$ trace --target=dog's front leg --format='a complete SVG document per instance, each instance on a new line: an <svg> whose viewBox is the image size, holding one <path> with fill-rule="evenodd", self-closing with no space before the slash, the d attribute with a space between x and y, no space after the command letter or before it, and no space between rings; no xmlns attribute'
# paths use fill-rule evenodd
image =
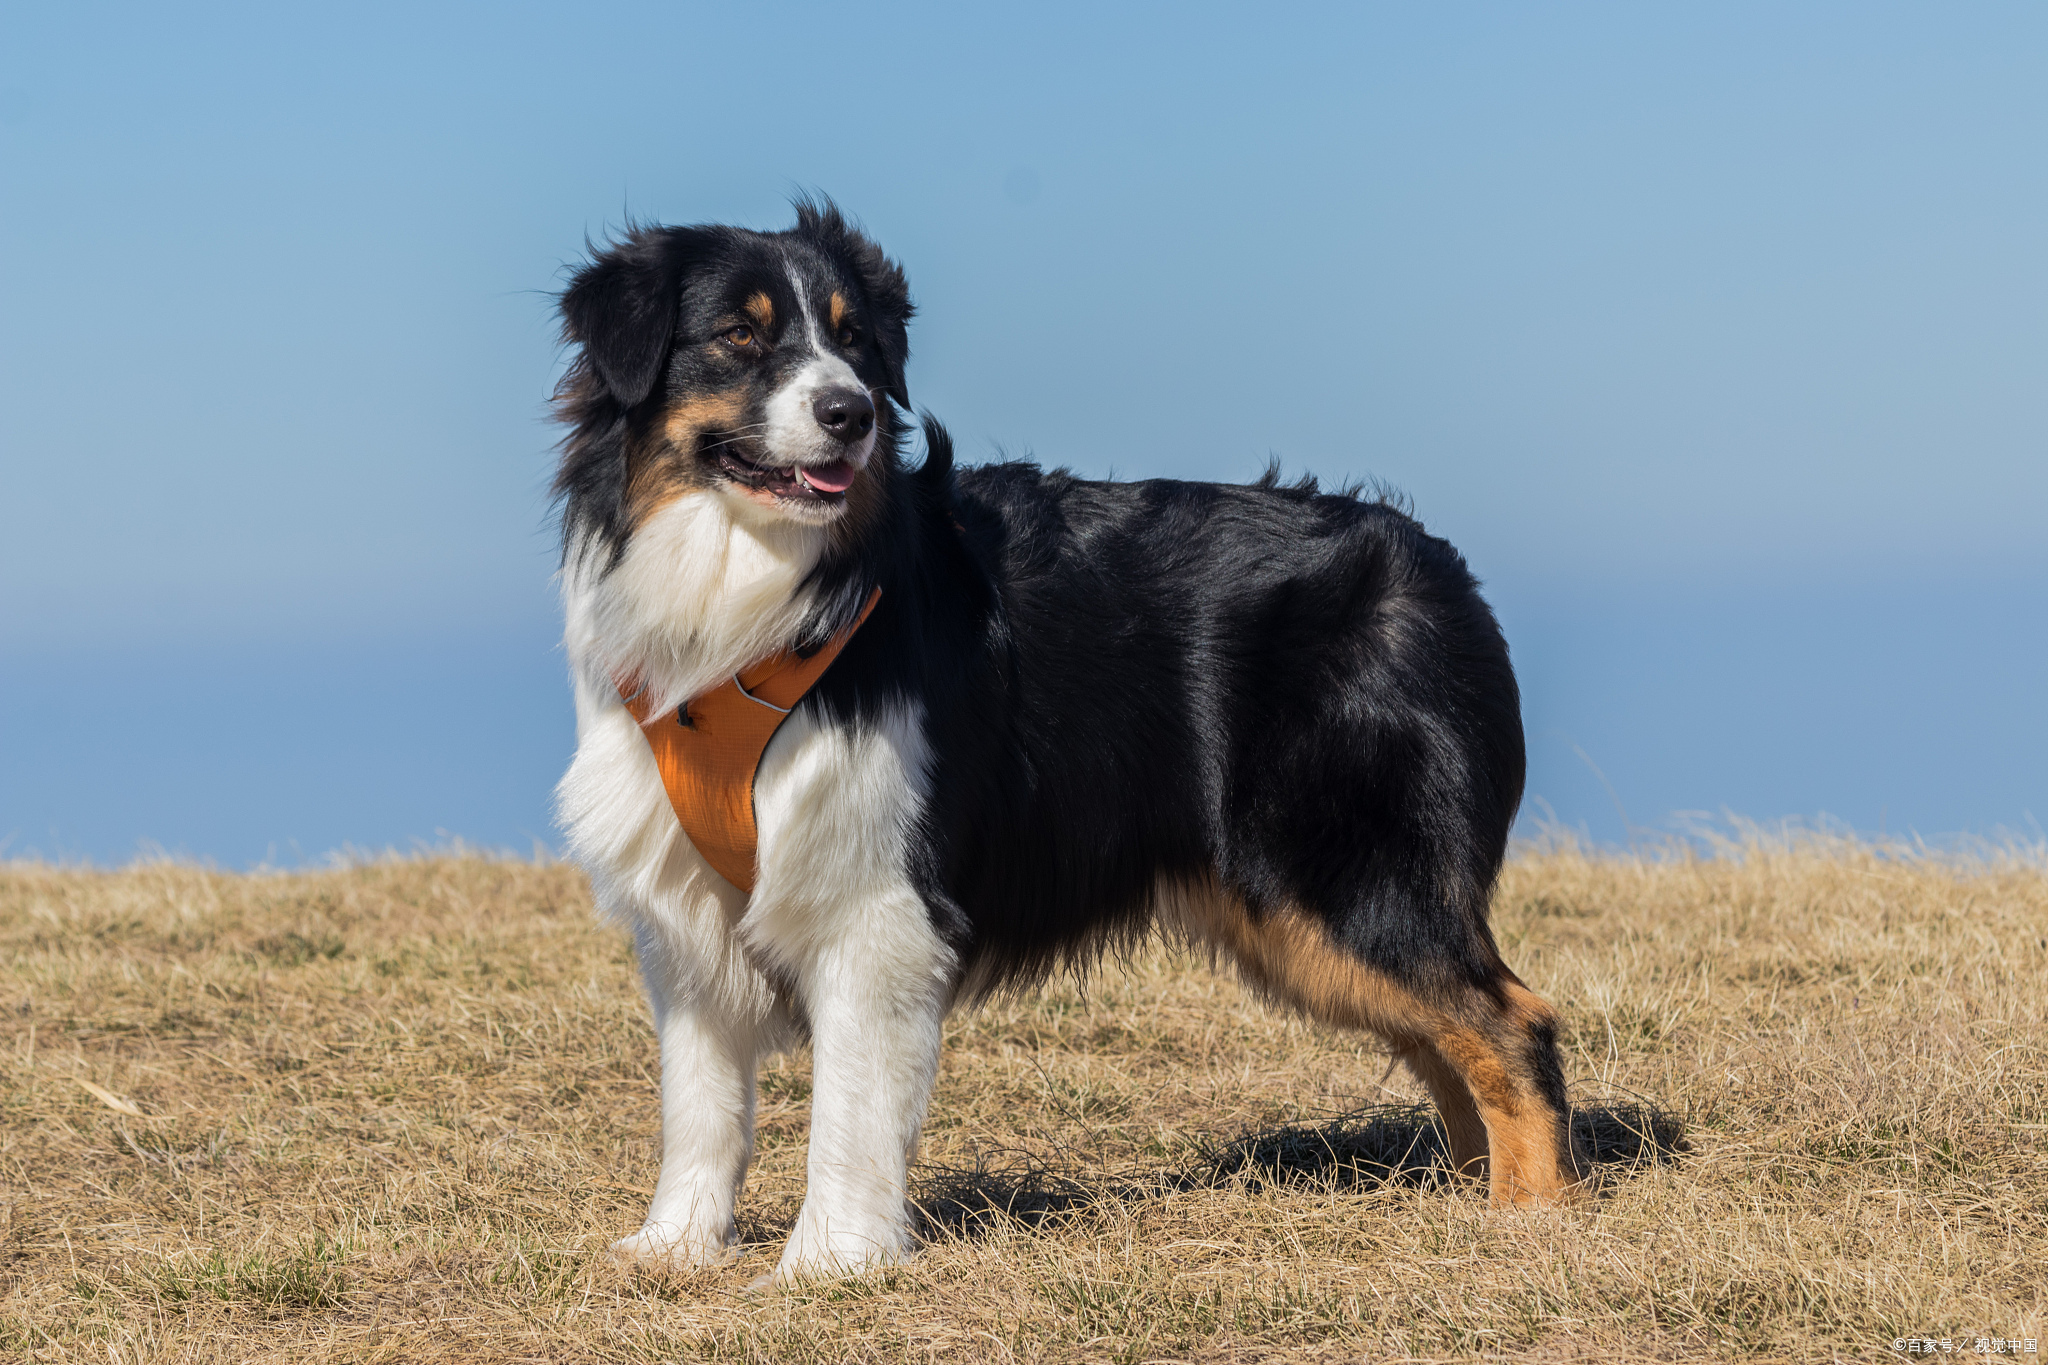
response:
<svg viewBox="0 0 2048 1365"><path fill-rule="evenodd" d="M905 1179L937 1070L951 956L925 923L923 907L913 901L880 914L850 917L873 926L848 934L814 959L802 982L812 1028L814 1074L806 1199L774 1276L782 1282L850 1273L903 1259L912 1250Z"/></svg>
<svg viewBox="0 0 2048 1365"><path fill-rule="evenodd" d="M765 983L750 993L712 987L654 932L643 926L637 937L642 970L655 1020L660 1055L662 1158L656 1190L641 1231L614 1244L613 1253L623 1260L654 1260L687 1267L715 1265L730 1259L735 1240L734 1205L752 1154L757 1066L773 1042L780 1011L761 1007L768 997Z"/></svg>
<svg viewBox="0 0 2048 1365"><path fill-rule="evenodd" d="M828 725L802 710L784 723L762 764L756 783L761 875L742 925L742 935L810 1023L813 1045L813 1091L806 1199L775 1273L779 1281L831 1276L901 1259L911 1249L904 1180L937 1069L943 1018L951 998L956 961L909 876L908 831L916 827L926 765L916 714L904 709L862 726Z"/></svg>

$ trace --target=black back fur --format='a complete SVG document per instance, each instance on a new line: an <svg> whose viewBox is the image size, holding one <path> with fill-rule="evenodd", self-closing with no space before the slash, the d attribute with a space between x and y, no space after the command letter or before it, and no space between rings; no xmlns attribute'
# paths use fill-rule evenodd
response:
<svg viewBox="0 0 2048 1365"><path fill-rule="evenodd" d="M1517 688L1500 631L1459 553L1391 505L1305 486L1094 482L1016 462L955 471L947 434L928 418L922 467L898 460L898 422L887 410L875 464L879 509L852 543L835 542L814 576L822 604L802 643L817 643L880 585L881 604L805 703L854 726L903 701L921 708L933 764L911 872L935 922L981 982L1027 980L1100 945L1140 933L1162 880L1212 878L1258 916L1284 904L1312 914L1363 961L1420 991L1490 988L1500 972L1485 914L1524 780ZM626 454L637 421L687 393L673 338L764 253L802 252L853 282L877 317L877 383L903 405L909 302L901 271L829 207L803 206L792 232L766 235L727 228L634 229L577 275L562 300L565 337L582 349L560 393L569 433L558 480L569 550L616 558L629 531Z"/></svg>

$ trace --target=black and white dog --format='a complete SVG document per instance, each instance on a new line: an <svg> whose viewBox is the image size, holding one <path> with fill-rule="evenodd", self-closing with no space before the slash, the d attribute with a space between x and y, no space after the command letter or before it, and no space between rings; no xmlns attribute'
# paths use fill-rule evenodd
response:
<svg viewBox="0 0 2048 1365"><path fill-rule="evenodd" d="M905 1179L938 1063L942 1019L953 1005L1157 930L1225 952L1266 995L1327 1022L1377 1031L1420 1078L1442 1111L1456 1168L1489 1178L1496 1203L1568 1198L1576 1181L1552 1013L1501 961L1486 916L1525 773L1517 688L1499 629L1459 554L1391 506L1303 486L1092 482L1018 463L956 470L945 431L927 419L922 464L904 461L908 296L904 273L830 205L801 204L791 231L636 227L576 272L560 303L575 362L560 386L566 642L576 687L578 750L558 790L558 814L603 911L633 929L660 1042L663 1163L644 1227L616 1245L619 1256L703 1265L730 1255L736 1195L751 1156L756 1068L765 1054L807 1033L815 1059L807 1196L777 1277L843 1273L908 1253ZM853 624L872 599L874 610L772 736L753 775L755 876L748 892L714 871L682 828L622 679L650 714L674 713L768 655L813 652Z"/></svg>

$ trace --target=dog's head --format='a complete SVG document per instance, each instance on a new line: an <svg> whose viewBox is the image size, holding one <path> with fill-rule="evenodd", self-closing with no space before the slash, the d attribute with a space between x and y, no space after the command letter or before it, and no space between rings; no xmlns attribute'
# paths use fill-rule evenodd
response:
<svg viewBox="0 0 2048 1365"><path fill-rule="evenodd" d="M899 421L888 402L906 409L907 324L913 311L902 270L832 206L804 201L792 230L768 234L727 227L635 227L576 272L561 299L565 340L581 349L558 394L564 419L573 425L557 489L570 499L570 515L615 544L645 517L676 497L697 491L732 499L744 514L821 525L839 520L892 465Z"/></svg>

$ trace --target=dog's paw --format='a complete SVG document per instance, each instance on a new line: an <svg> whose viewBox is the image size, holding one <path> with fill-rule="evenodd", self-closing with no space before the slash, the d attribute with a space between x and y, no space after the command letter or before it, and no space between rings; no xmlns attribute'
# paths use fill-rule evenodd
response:
<svg viewBox="0 0 2048 1365"><path fill-rule="evenodd" d="M677 1271L705 1269L726 1265L736 1259L739 1254L732 1231L715 1233L689 1229L677 1223L648 1223L638 1232L611 1244L609 1255L615 1263L628 1268Z"/></svg>
<svg viewBox="0 0 2048 1365"><path fill-rule="evenodd" d="M776 1285L786 1286L811 1281L845 1278L905 1262L913 1253L907 1230L899 1220L872 1220L863 1224L849 1221L835 1224L827 1220L801 1217L771 1277Z"/></svg>

